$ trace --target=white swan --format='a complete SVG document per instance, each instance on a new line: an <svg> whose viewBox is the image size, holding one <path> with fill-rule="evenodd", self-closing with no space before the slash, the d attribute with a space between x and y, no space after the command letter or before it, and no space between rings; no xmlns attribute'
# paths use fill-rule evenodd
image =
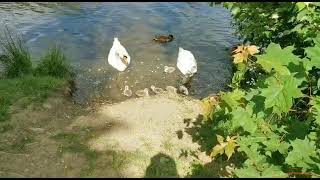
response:
<svg viewBox="0 0 320 180"><path fill-rule="evenodd" d="M179 51L177 61L177 66L178 68L184 76L188 77L192 77L197 71L197 63L194 56L191 52L180 47L179 46Z"/></svg>
<svg viewBox="0 0 320 180"><path fill-rule="evenodd" d="M128 53L125 48L121 45L118 39L118 38L115 37L113 43L113 45L109 52L108 59L108 63L113 67L119 71L123 71L127 68L130 63L130 59L131 59Z"/></svg>

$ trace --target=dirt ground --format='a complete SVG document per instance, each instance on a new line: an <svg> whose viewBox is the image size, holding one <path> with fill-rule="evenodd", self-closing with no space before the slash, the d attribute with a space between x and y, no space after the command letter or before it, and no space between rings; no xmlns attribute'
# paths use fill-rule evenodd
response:
<svg viewBox="0 0 320 180"><path fill-rule="evenodd" d="M169 93L165 93L152 96L131 99L115 104L101 103L84 107L74 103L69 99L60 94L56 94L42 104L33 104L25 107L21 98L11 109L12 116L10 121L0 129L0 177L185 177L190 171L191 163L200 158L203 162L210 161L208 157L198 151L198 145L192 142L192 138L183 131L185 127L184 120L189 119L193 120L204 111L200 100Z"/></svg>

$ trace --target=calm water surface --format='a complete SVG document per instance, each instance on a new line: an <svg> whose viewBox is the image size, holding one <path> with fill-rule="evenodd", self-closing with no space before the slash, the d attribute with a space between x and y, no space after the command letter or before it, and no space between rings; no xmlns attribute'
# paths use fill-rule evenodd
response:
<svg viewBox="0 0 320 180"><path fill-rule="evenodd" d="M231 78L231 66L229 52L225 50L238 42L231 24L232 19L228 11L220 5L209 6L207 2L190 2L186 3L180 2L129 2L121 3L117 2L93 3L76 2L72 3L0 3L0 17L1 23L6 24L23 34L34 60L36 64L47 48L51 47L56 42L61 44L70 62L77 70L76 80L78 89L74 97L78 103L84 103L93 98L101 97L114 101L121 101L128 98L121 94L126 84L134 91L153 85L164 88L168 85L175 86L179 83L181 74L178 69L171 74L165 74L163 70L165 65L170 66L176 66L176 61L178 54L178 47L182 47L192 52L197 60L198 64L198 73L193 80L191 94L196 97L202 97L211 93L215 93L224 88ZM131 57L130 67L124 72L118 72L107 63L107 56L114 37L118 37L120 41L126 48ZM158 44L151 41L156 34L170 34L175 35L175 40L167 44Z"/></svg>

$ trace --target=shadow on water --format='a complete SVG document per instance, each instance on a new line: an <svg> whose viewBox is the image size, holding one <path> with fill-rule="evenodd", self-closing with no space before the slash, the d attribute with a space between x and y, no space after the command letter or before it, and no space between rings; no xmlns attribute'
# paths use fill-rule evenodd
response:
<svg viewBox="0 0 320 180"><path fill-rule="evenodd" d="M152 157L150 161L151 161L149 166L147 167L145 175L145 178L162 178L175 177L179 177L177 170L175 161L169 156L165 154L161 153L158 153L158 154Z"/></svg>

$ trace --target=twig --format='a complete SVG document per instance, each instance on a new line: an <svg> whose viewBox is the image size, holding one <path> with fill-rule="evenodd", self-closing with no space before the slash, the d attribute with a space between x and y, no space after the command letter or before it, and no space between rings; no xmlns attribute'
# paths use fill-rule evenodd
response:
<svg viewBox="0 0 320 180"><path fill-rule="evenodd" d="M307 113L309 111L300 111L292 109L289 109L290 112L303 113Z"/></svg>
<svg viewBox="0 0 320 180"><path fill-rule="evenodd" d="M285 133L281 136L280 141L281 143L284 138L286 134Z"/></svg>

